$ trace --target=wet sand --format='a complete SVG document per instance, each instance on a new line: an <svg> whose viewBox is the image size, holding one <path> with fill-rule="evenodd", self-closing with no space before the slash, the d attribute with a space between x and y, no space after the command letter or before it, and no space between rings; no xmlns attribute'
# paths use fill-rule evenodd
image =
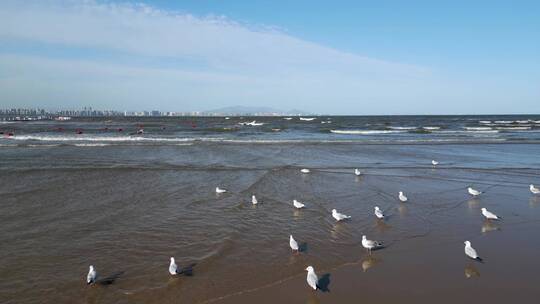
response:
<svg viewBox="0 0 540 304"><path fill-rule="evenodd" d="M505 303L517 299L522 303L535 303L540 295L536 283L540 265L536 262L540 249L540 197L534 197L528 190L529 183L540 184L540 146L512 144L498 145L415 145L405 146L346 144L286 145L202 145L175 147L133 147L84 148L70 147L3 149L0 191L2 195L0 266L0 303L356 303L364 301L383 303L450 303L475 301ZM123 272L112 285L87 286L84 281L90 263L104 276ZM178 264L196 263L193 277L171 278L167 271L169 256L175 256ZM314 292L307 287L305 267L313 265L319 277L325 277L327 290ZM368 255L361 245L362 234L385 243L386 247ZM486 263L478 263L467 259L463 252L464 240L470 240ZM505 218L500 222L487 223L479 212L483 206ZM336 224L329 213L334 208L353 217L350 221ZM288 245L290 233L306 248L302 253L292 254ZM469 184L487 193L472 200L465 190ZM389 216L383 221L376 220L372 211L376 204ZM306 203L306 210L293 210L293 198ZM407 194L409 202L399 203L396 194L401 190ZM262 203L253 207L248 201L254 192ZM215 195L215 186L228 188L228 194ZM365 174L357 178L352 172L356 166ZM312 173L306 175L299 172L302 167L312 168ZM442 161L440 166L432 169L431 159Z"/></svg>

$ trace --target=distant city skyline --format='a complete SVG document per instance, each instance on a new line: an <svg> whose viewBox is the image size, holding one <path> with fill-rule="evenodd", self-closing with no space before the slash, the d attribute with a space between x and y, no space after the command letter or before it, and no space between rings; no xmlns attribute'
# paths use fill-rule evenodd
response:
<svg viewBox="0 0 540 304"><path fill-rule="evenodd" d="M71 0L27 1L5 0L0 2L0 108L19 108L76 109L90 104L101 109L140 111L147 110L196 112L233 106L268 107L285 111L296 109L312 113L364 115L525 114L540 114L540 38L540 1L501 2L497 1L452 2L400 1L259 1L252 2L195 0L177 1L156 0L130 1Z"/></svg>

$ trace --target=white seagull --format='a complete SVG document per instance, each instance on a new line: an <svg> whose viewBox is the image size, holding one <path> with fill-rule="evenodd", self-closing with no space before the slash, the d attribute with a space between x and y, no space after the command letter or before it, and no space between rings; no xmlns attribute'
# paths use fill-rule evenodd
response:
<svg viewBox="0 0 540 304"><path fill-rule="evenodd" d="M306 279L309 286L314 290L318 289L317 288L318 278L312 266L308 266L306 269L307 273L307 277Z"/></svg>
<svg viewBox="0 0 540 304"><path fill-rule="evenodd" d="M290 242L289 240L290 246L293 252L295 251L299 251L299 247L297 241L295 240L294 239L292 235L290 235Z"/></svg>
<svg viewBox="0 0 540 304"><path fill-rule="evenodd" d="M357 168L354 170L354 174L357 176L360 176L361 175L361 171Z"/></svg>
<svg viewBox="0 0 540 304"><path fill-rule="evenodd" d="M258 203L258 201L255 195L252 195L252 199L251 200L253 205L259 204Z"/></svg>
<svg viewBox="0 0 540 304"><path fill-rule="evenodd" d="M476 251L471 245L470 241L466 241L464 242L465 246L464 250L466 255L472 259L479 261L483 261L482 260L478 255Z"/></svg>
<svg viewBox="0 0 540 304"><path fill-rule="evenodd" d="M174 257L170 257L170 261L169 268L168 270L171 275L178 275L182 274L186 276L191 276L192 274L193 268L192 268L195 264L190 265L183 268L177 266Z"/></svg>
<svg viewBox="0 0 540 304"><path fill-rule="evenodd" d="M170 257L169 273L172 275L176 275L179 274L178 270L178 266L176 265L174 257Z"/></svg>
<svg viewBox="0 0 540 304"><path fill-rule="evenodd" d="M532 184L529 187L529 188L531 192L531 193L536 194L540 194L540 189L536 187Z"/></svg>
<svg viewBox="0 0 540 304"><path fill-rule="evenodd" d="M218 187L216 187L216 193L224 193L228 191L226 189L222 189Z"/></svg>
<svg viewBox="0 0 540 304"><path fill-rule="evenodd" d="M369 240L367 238L364 234L362 237L362 246L368 250L371 254L371 250L374 249L381 247L382 247L382 243L377 241Z"/></svg>
<svg viewBox="0 0 540 304"><path fill-rule="evenodd" d="M304 208L305 206L304 204L294 199L293 202L293 206L298 209Z"/></svg>
<svg viewBox="0 0 540 304"><path fill-rule="evenodd" d="M434 160L431 161L431 162L433 166L436 166L440 163L438 161Z"/></svg>
<svg viewBox="0 0 540 304"><path fill-rule="evenodd" d="M300 172L305 174L310 173L310 170L306 168L304 168L300 170Z"/></svg>
<svg viewBox="0 0 540 304"><path fill-rule="evenodd" d="M346 219L350 219L352 217L338 212L337 211L336 209L332 209L332 215L336 220L337 221L341 221Z"/></svg>
<svg viewBox="0 0 540 304"><path fill-rule="evenodd" d="M384 214L383 213L378 206L375 206L375 209L374 213L377 218L382 219L384 218Z"/></svg>
<svg viewBox="0 0 540 304"><path fill-rule="evenodd" d="M408 199L401 190L400 192L399 190L399 194L398 197L401 202L407 202L408 200Z"/></svg>
<svg viewBox="0 0 540 304"><path fill-rule="evenodd" d="M97 274L94 268L94 266L90 265L89 267L89 271L87 275L87 284L94 284L96 282Z"/></svg>
<svg viewBox="0 0 540 304"><path fill-rule="evenodd" d="M499 220L503 218L499 217L495 214L489 211L485 208L481 208L482 215L487 219L490 220Z"/></svg>
<svg viewBox="0 0 540 304"><path fill-rule="evenodd" d="M475 197L478 196L484 192L482 192L477 190L470 187L467 188L469 194Z"/></svg>

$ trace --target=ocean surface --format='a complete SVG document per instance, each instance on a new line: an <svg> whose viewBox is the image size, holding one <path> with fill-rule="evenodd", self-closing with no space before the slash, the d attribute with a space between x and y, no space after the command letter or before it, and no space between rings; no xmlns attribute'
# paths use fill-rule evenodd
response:
<svg viewBox="0 0 540 304"><path fill-rule="evenodd" d="M529 184L540 186L540 116L398 116L342 117L324 116L310 121L284 117L76 118L70 121L9 122L0 124L0 242L0 303L356 303L360 300L381 303L453 303L477 301L495 303L536 303L540 295L536 280L540 271L540 196L529 192ZM170 277L167 266L172 255L180 266L195 263L193 277ZM305 269L310 264L324 281L324 291L312 292L305 283ZM86 285L88 266L93 264L101 278L114 277L112 285ZM362 235L384 242L385 248L368 254L361 245ZM463 241L470 240L485 263L468 260L463 253ZM501 222L484 221L479 209L483 207L503 217ZM348 222L336 223L330 214L333 208L352 217ZM302 246L301 253L292 253L287 242L291 233ZM372 212L377 205L388 215L384 221L377 220ZM469 185L485 193L474 199L465 191ZM291 206L293 198L305 203L306 208L298 211ZM410 200L405 204L398 202L397 191L404 191ZM249 201L254 193L260 202L255 206ZM227 193L215 194L217 186L227 189ZM301 168L310 168L311 174L301 174ZM354 168L360 168L362 176L354 176ZM432 166L433 158L441 164Z"/></svg>
<svg viewBox="0 0 540 304"><path fill-rule="evenodd" d="M520 116L333 116L311 117L203 117L157 118L148 117L140 118L102 118L76 119L64 122L50 121L18 122L5 122L0 125L0 131L6 140L0 140L0 145L12 145L61 144L82 146L87 145L135 144L170 145L199 142L269 143L276 142L353 142L376 143L450 143L523 142L540 142L540 115Z"/></svg>

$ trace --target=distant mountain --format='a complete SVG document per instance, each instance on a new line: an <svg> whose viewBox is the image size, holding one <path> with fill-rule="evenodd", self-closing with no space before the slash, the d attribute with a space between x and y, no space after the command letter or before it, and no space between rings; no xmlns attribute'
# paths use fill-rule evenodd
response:
<svg viewBox="0 0 540 304"><path fill-rule="evenodd" d="M228 106L230 107L225 107L217 109L202 112L205 114L214 115L218 114L229 115L304 115L308 113L303 111L294 109L289 111L285 111L269 107L264 107L242 106Z"/></svg>

